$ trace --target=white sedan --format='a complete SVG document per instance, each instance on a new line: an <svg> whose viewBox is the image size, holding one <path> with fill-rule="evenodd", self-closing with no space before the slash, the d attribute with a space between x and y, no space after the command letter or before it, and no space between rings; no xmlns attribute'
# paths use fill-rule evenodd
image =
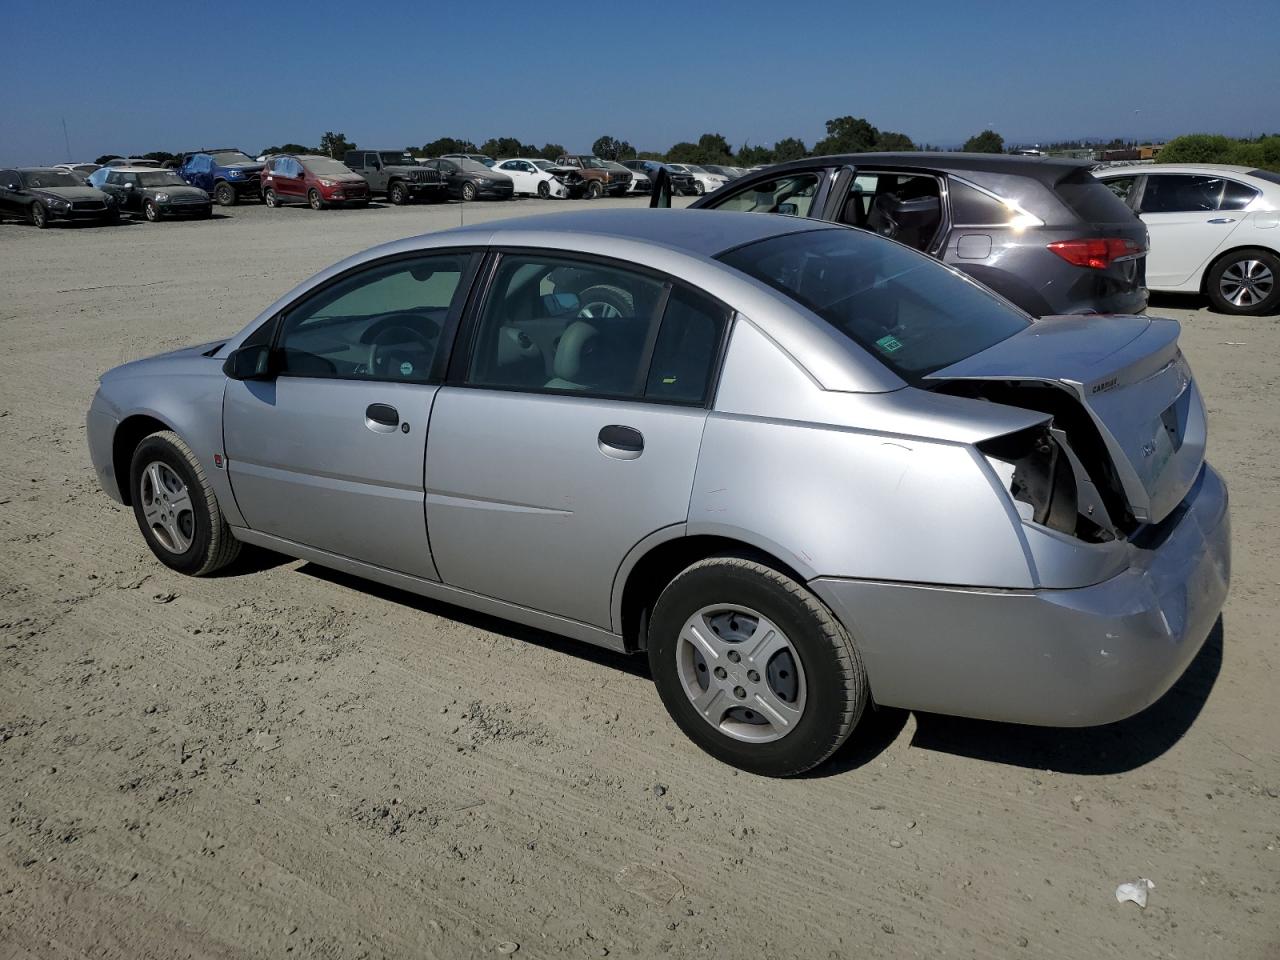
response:
<svg viewBox="0 0 1280 960"><path fill-rule="evenodd" d="M684 173L694 178L695 186L695 191L698 195L713 192L728 182L727 178L710 172L697 165L687 164L667 163L666 165L669 169L680 173Z"/></svg>
<svg viewBox="0 0 1280 960"><path fill-rule="evenodd" d="M1206 294L1215 310L1229 314L1262 315L1280 312L1280 174L1241 166L1200 164L1158 164L1100 169L1094 174L1135 210L1149 230L1150 249L1146 259L1146 284L1151 291Z"/></svg>
<svg viewBox="0 0 1280 960"><path fill-rule="evenodd" d="M543 199L568 197L569 191L561 179L542 165L553 166L546 161L522 158L512 158L497 161L492 168L509 176L514 184L514 193L539 197Z"/></svg>

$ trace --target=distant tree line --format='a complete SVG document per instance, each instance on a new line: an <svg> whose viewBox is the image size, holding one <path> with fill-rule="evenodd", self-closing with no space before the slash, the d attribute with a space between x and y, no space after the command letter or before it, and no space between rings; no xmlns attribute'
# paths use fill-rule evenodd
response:
<svg viewBox="0 0 1280 960"><path fill-rule="evenodd" d="M1237 139L1220 135L1202 134L1193 134L1178 137L1171 140L1164 146L1158 158L1160 162L1185 163L1210 163L1237 164L1280 172L1280 134L1263 135L1255 138Z"/></svg>

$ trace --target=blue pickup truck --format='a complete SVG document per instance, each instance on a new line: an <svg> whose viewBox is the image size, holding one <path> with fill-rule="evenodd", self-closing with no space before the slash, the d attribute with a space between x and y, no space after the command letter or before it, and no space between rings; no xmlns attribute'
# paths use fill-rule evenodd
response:
<svg viewBox="0 0 1280 960"><path fill-rule="evenodd" d="M233 206L243 198L261 199L260 184L263 164L254 160L238 149L229 148L199 150L184 154L177 169L179 174L187 183L205 190L220 206Z"/></svg>

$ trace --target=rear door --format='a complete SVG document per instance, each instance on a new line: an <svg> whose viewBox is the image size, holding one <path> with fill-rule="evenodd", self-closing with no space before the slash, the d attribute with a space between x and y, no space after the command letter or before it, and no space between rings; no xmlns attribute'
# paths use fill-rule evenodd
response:
<svg viewBox="0 0 1280 960"><path fill-rule="evenodd" d="M418 253L364 265L286 308L270 328L253 335L272 343L273 380L228 381L224 397L224 443L235 500L249 527L260 532L414 576L436 579L424 515L423 462L428 424L451 337L476 261L471 253Z"/></svg>
<svg viewBox="0 0 1280 960"><path fill-rule="evenodd" d="M1147 174L1138 203L1139 214L1149 230L1151 248L1147 260L1147 279L1150 286L1159 289L1199 286L1201 270L1207 261L1224 246L1243 219L1242 213L1221 210L1228 181L1216 175L1163 174Z"/></svg>
<svg viewBox="0 0 1280 960"><path fill-rule="evenodd" d="M286 157L276 160L274 179L277 195L289 202L299 202L305 198L306 186L303 176L304 172L301 164L296 158Z"/></svg>
<svg viewBox="0 0 1280 960"><path fill-rule="evenodd" d="M720 304L636 267L547 253L514 253L502 257L472 335L471 354L436 397L427 449L427 515L434 555L443 582L483 595L608 629L613 578L628 550L653 531L685 522L714 370L729 314Z"/></svg>

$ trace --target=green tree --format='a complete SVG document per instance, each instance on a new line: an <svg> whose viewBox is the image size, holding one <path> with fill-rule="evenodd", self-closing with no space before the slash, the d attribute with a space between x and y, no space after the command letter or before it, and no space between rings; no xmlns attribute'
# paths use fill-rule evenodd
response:
<svg viewBox="0 0 1280 960"><path fill-rule="evenodd" d="M663 153L656 151L637 151L634 159L660 161L664 160L665 156Z"/></svg>
<svg viewBox="0 0 1280 960"><path fill-rule="evenodd" d="M826 121L827 136L814 145L814 152L820 155L865 152L875 149L880 132L865 119L851 116L845 116Z"/></svg>
<svg viewBox="0 0 1280 960"><path fill-rule="evenodd" d="M357 144L353 141L349 141L344 134L327 131L322 137L320 143L320 152L326 154L333 159L341 159L346 151L357 149Z"/></svg>
<svg viewBox="0 0 1280 960"><path fill-rule="evenodd" d="M478 152L477 146L471 141L448 137L442 137L423 145L422 153L429 157L436 157L450 153L467 153Z"/></svg>
<svg viewBox="0 0 1280 960"><path fill-rule="evenodd" d="M665 159L670 162L681 163L698 163L699 149L697 144L686 141L675 143L667 152Z"/></svg>
<svg viewBox="0 0 1280 960"><path fill-rule="evenodd" d="M875 151L915 151L917 148L913 141L905 134L889 131L881 131L875 144Z"/></svg>
<svg viewBox="0 0 1280 960"><path fill-rule="evenodd" d="M725 137L718 133L704 133L699 139L697 146L699 158L693 162L697 163L728 164L732 159L732 149Z"/></svg>
<svg viewBox="0 0 1280 960"><path fill-rule="evenodd" d="M548 143L543 146L542 150L537 152L535 155L551 161L557 161L559 157L564 156L567 152L563 145L551 143Z"/></svg>
<svg viewBox="0 0 1280 960"><path fill-rule="evenodd" d="M1159 159L1163 162L1184 163L1220 163L1227 162L1227 158L1238 142L1226 136L1205 134L1192 134L1178 137L1168 142L1163 148Z"/></svg>
<svg viewBox="0 0 1280 960"><path fill-rule="evenodd" d="M536 152L536 148L531 145L522 144L516 137L501 137L499 138L491 138L482 145L478 152L497 158L503 159L507 158L525 156Z"/></svg>
<svg viewBox="0 0 1280 960"><path fill-rule="evenodd" d="M803 141L797 138L785 138L776 142L773 149L773 162L779 163L803 158L811 154Z"/></svg>
<svg viewBox="0 0 1280 960"><path fill-rule="evenodd" d="M120 155L112 154L105 154L98 157L94 162L99 165L104 165L111 160L120 158Z"/></svg>
<svg viewBox="0 0 1280 960"><path fill-rule="evenodd" d="M963 152L1000 154L1004 152L1004 141L1001 135L991 130L985 130L982 132L969 138L962 147Z"/></svg>
<svg viewBox="0 0 1280 960"><path fill-rule="evenodd" d="M287 143L282 145L266 147L261 150L258 155L265 155L285 153L300 154L315 154L327 152L320 148L311 147L293 143Z"/></svg>
<svg viewBox="0 0 1280 960"><path fill-rule="evenodd" d="M764 146L752 146L744 143L737 153L735 158L738 165L748 167L768 164L773 162L773 152Z"/></svg>
<svg viewBox="0 0 1280 960"><path fill-rule="evenodd" d="M603 135L595 140L592 146L591 151L594 155L606 160L617 160L619 151L620 142L613 137L608 135Z"/></svg>

